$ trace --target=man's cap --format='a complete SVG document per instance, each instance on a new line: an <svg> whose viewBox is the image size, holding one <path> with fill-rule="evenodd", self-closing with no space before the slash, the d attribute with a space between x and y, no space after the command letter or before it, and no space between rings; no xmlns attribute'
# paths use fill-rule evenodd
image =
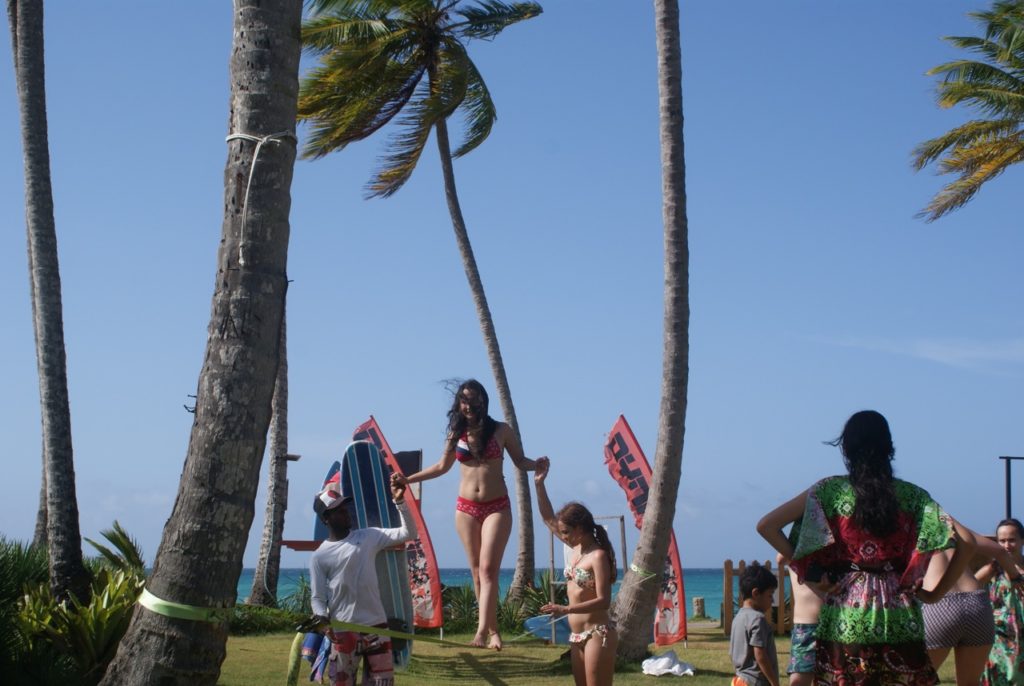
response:
<svg viewBox="0 0 1024 686"><path fill-rule="evenodd" d="M314 510L318 517L322 517L325 513L338 507L349 503L353 500L351 496L344 496L332 489L328 488L319 493L314 500Z"/></svg>

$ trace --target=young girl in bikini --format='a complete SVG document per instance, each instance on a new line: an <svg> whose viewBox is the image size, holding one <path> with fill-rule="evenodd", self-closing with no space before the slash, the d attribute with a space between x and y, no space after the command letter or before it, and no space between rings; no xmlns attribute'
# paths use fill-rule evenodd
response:
<svg viewBox="0 0 1024 686"><path fill-rule="evenodd" d="M525 457L517 434L506 424L495 420L488 415L488 394L478 381L470 379L459 386L448 414L448 435L443 455L438 463L406 477L396 472L391 479L398 484L414 483L438 477L446 473L458 462L460 466L460 483L455 516L455 528L466 551L479 609L478 629L472 643L479 647L502 648L502 640L498 632L497 611L500 565L512 528L512 512L503 472L503 455L507 452L516 468L527 471L537 469L538 465L547 463L547 457L531 459ZM531 513L520 513L528 518Z"/></svg>
<svg viewBox="0 0 1024 686"><path fill-rule="evenodd" d="M539 513L547 526L561 541L573 547L573 561L565 568L569 605L546 604L540 609L557 617L567 614L571 632L570 638L572 667L576 686L610 686L613 680L617 638L615 626L609 615L611 596L611 586L616 577L615 553L603 528L595 524L593 516L587 508L578 503L569 503L554 513L544 482L547 475L546 462L535 474Z"/></svg>

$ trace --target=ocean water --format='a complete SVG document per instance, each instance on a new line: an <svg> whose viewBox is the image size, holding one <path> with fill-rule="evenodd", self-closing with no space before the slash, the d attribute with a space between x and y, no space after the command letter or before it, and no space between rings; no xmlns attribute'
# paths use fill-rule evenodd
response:
<svg viewBox="0 0 1024 686"><path fill-rule="evenodd" d="M723 573L721 568L683 569L684 586L686 601L686 613L689 618L693 613L693 597L703 597L705 601L705 611L708 616L717 619L721 617L721 606L723 595ZM308 578L308 570L303 568L288 568L280 570L278 590L278 597L283 597L293 592L300 577ZM469 570L465 568L440 568L441 583L448 586L473 585ZM243 570L238 586L238 602L244 602L248 597L252 589L254 569L248 568ZM514 569L503 569L499 577L500 597L505 594L512 580ZM556 574L560 579L560 572L556 570ZM622 572L617 576L622 579Z"/></svg>

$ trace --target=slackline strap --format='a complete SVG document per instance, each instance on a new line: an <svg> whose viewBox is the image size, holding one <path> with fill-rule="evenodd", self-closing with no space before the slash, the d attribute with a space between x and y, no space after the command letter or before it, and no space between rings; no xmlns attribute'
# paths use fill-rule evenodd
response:
<svg viewBox="0 0 1024 686"><path fill-rule="evenodd" d="M642 581L646 581L648 579L657 576L657 572L652 572L641 568L635 564L630 564L630 570L642 577Z"/></svg>
<svg viewBox="0 0 1024 686"><path fill-rule="evenodd" d="M228 620L233 608L215 608L191 606L161 599L144 588L138 600L139 604L152 612L168 617L180 619L217 623Z"/></svg>
<svg viewBox="0 0 1024 686"><path fill-rule="evenodd" d="M385 628L340 621L331 621L330 624L333 629L351 632L380 635L408 640L463 647L479 648L468 643L464 643L447 640L421 634L415 634L397 631Z"/></svg>

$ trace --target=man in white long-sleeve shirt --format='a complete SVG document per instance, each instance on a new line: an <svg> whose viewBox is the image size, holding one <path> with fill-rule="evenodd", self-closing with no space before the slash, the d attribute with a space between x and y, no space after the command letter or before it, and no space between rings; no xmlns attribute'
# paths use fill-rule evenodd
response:
<svg viewBox="0 0 1024 686"><path fill-rule="evenodd" d="M376 555L380 550L400 544L415 537L417 532L404 500L405 485L391 483L391 490L401 521L401 527L385 529L372 527L353 530L347 505L350 499L329 488L319 494L314 502L314 510L328 528L329 536L313 554L310 564L312 610L322 624L337 621L387 628L387 619L381 599L375 564ZM327 637L333 642L328 671L333 686L353 686L360 656L365 658L364 682L379 686L391 686L394 682L393 663L390 638L374 634L332 630L325 627Z"/></svg>

